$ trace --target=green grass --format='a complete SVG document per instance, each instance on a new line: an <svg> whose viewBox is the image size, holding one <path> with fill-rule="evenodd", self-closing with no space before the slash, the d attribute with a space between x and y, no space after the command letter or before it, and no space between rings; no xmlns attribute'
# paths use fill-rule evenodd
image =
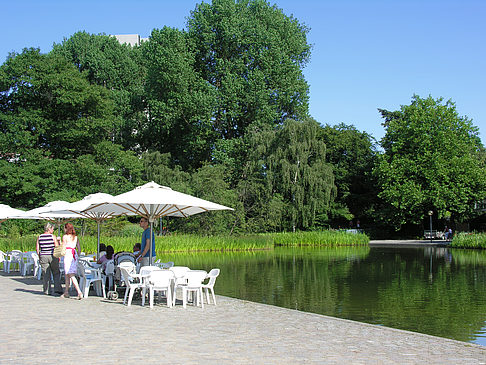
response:
<svg viewBox="0 0 486 365"><path fill-rule="evenodd" d="M482 249L486 248L486 233L457 233L453 238L451 243L451 247L458 248L467 248Z"/></svg>
<svg viewBox="0 0 486 365"><path fill-rule="evenodd" d="M356 234L339 231L332 231L315 231L307 232L285 233L277 233L269 234L272 239L275 246L327 246L325 247L356 245L367 245L369 242L369 238L364 234Z"/></svg>
<svg viewBox="0 0 486 365"><path fill-rule="evenodd" d="M276 246L324 246L328 247L358 245L368 245L369 239L365 234L353 234L335 231L317 231L315 232L280 233L237 236L212 236L184 235L156 236L156 248L157 254L165 252L169 253L174 252L217 251L248 251L270 249ZM34 250L37 236L31 235L13 239L0 238L0 250L5 251L16 249L27 251ZM134 244L140 241L140 237L135 235L130 237L118 236L101 236L101 242L114 247L115 252L124 251L132 251ZM97 236L92 236L79 237L82 252L93 253L97 251Z"/></svg>

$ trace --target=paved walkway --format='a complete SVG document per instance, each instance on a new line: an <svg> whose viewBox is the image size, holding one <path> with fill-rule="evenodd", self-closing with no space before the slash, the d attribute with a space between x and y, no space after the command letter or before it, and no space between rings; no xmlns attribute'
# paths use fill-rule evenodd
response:
<svg viewBox="0 0 486 365"><path fill-rule="evenodd" d="M372 247L376 246L405 247L409 246L410 247L422 246L423 247L448 247L452 241L448 240L392 240L371 240L368 244Z"/></svg>
<svg viewBox="0 0 486 365"><path fill-rule="evenodd" d="M121 300L113 302L94 296L82 301L42 295L40 281L1 272L0 277L0 321L1 325L0 364L77 364L81 363L122 364L267 364L486 364L486 347L398 330L218 296L218 306L208 305L203 309L189 306L184 310L181 305L171 309L159 304L152 310L135 301L131 307L124 306Z"/></svg>

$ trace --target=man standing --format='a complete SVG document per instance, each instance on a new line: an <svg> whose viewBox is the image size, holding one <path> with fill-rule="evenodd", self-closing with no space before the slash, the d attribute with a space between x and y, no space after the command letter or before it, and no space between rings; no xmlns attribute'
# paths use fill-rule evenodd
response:
<svg viewBox="0 0 486 365"><path fill-rule="evenodd" d="M152 232L152 237L150 237L150 226L146 217L142 217L140 221L140 225L144 230L141 241L141 253L138 259L142 266L149 266L150 264L149 260L150 256L150 243L152 239L152 262L155 257L155 239L153 230Z"/></svg>

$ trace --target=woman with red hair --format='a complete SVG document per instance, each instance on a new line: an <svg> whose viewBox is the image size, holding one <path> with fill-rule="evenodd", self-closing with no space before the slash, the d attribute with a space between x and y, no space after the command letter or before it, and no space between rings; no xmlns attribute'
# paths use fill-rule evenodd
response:
<svg viewBox="0 0 486 365"><path fill-rule="evenodd" d="M83 295L81 291L77 280L75 276L77 272L78 257L78 252L80 252L80 244L73 226L71 223L66 223L64 229L65 233L63 237L63 244L66 249L66 253L64 257L65 281L65 291L61 297L65 298L69 298L69 290L71 282L72 282L77 291L78 295L78 299L82 299Z"/></svg>

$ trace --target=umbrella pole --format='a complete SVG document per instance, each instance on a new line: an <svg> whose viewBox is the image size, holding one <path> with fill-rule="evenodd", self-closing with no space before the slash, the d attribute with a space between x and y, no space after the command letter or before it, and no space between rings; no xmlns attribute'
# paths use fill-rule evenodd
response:
<svg viewBox="0 0 486 365"><path fill-rule="evenodd" d="M151 219L150 224L150 245L149 262L149 266L152 266L152 255L153 237L153 223Z"/></svg>
<svg viewBox="0 0 486 365"><path fill-rule="evenodd" d="M100 248L100 222L98 219L97 224L97 253L96 258L97 256L97 261L98 261L100 257L99 258Z"/></svg>

